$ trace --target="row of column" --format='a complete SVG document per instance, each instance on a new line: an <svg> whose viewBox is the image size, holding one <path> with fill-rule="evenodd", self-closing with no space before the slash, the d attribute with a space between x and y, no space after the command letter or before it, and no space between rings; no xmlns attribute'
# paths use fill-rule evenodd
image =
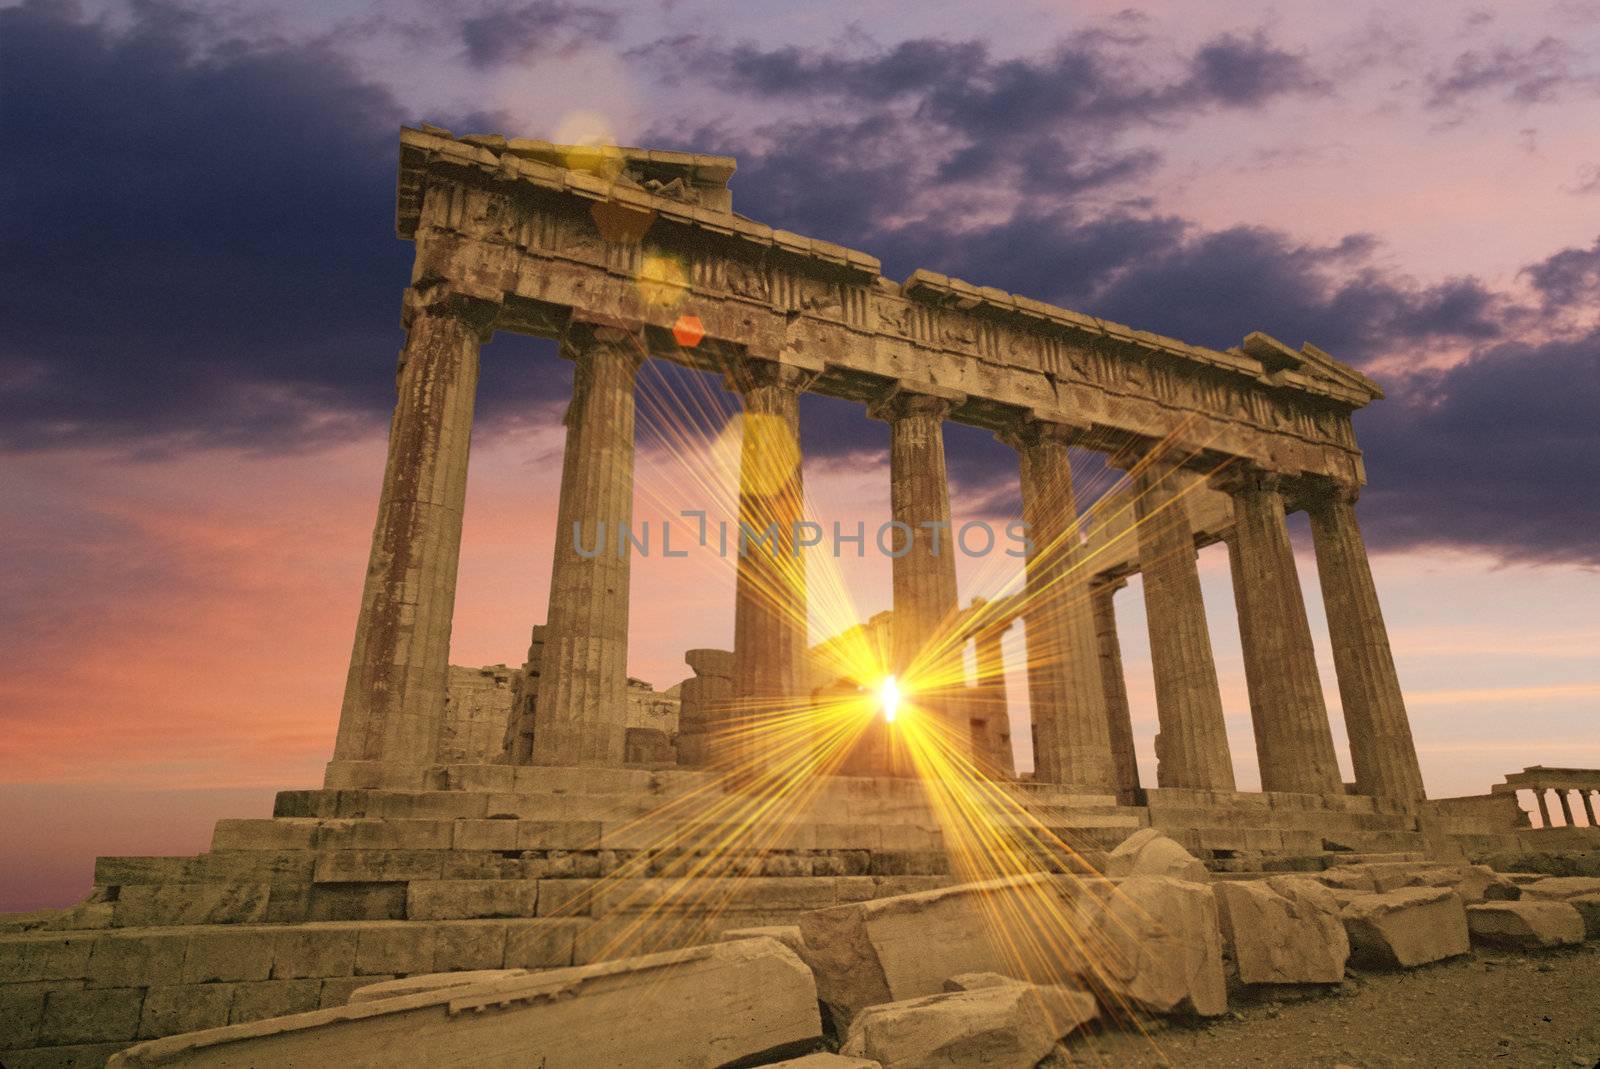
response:
<svg viewBox="0 0 1600 1069"><path fill-rule="evenodd" d="M450 298L412 307L377 525L329 787L412 781L432 759L432 730L444 698L478 349L492 320L492 306ZM563 341L563 353L575 362L537 713L529 752L534 763L616 765L623 763L629 575L626 552L578 553L575 544L630 525L633 488L635 374L646 352L639 334L621 326L573 323ZM1023 513L1030 535L1024 606L1036 773L1040 781L1114 790L1133 779L1131 729L1124 730L1126 692L1108 685L1115 638L1108 593L1097 596L1082 565L1068 451L1075 429L1030 419L1002 437L1018 451ZM1277 482L1269 475L1243 471L1225 483L1235 503L1236 533L1229 542L1264 789L1326 793L1342 791ZM1158 782L1163 786L1232 791L1233 777L1189 524L1169 471L1145 462L1137 466L1139 538L1160 721ZM1361 537L1348 497L1330 493L1309 505L1359 791L1404 801L1421 797L1421 779ZM732 691L734 707L798 705L807 642L804 568L781 540L779 553L758 550L738 557ZM802 517L798 400L810 377L795 367L751 361L730 379L745 407L739 515L755 531L774 523L785 540ZM894 518L914 530L951 521L942 425L958 398L897 389L868 408L890 424L891 505ZM934 552L921 536L893 562L893 669L913 676L953 654L958 610L953 551ZM965 736L959 703L940 701L937 684L925 703Z"/></svg>
<svg viewBox="0 0 1600 1069"><path fill-rule="evenodd" d="M1567 827L1575 825L1574 814L1570 799L1571 794L1578 793L1590 827L1600 826L1600 819L1597 819L1595 796L1600 795L1600 791L1574 788L1536 788L1532 791L1540 813L1542 827L1548 828L1553 826L1546 795L1554 790Z"/></svg>

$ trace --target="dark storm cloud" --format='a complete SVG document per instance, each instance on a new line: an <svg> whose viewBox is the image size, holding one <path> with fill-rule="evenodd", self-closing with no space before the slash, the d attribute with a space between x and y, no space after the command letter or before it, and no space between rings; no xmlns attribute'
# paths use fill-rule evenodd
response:
<svg viewBox="0 0 1600 1069"><path fill-rule="evenodd" d="M1579 562L1600 568L1600 447L1600 331L1582 337L1536 345L1509 343L1489 347L1446 371L1417 374L1387 401L1356 414L1356 429L1366 453L1370 484L1363 495L1362 517L1369 542L1381 547L1446 546L1483 548L1508 560L1535 562Z"/></svg>
<svg viewBox="0 0 1600 1069"><path fill-rule="evenodd" d="M533 54L568 51L615 39L620 25L620 14L609 8L563 2L559 0L536 0L530 3L496 5L462 18L459 29L467 60L473 67L486 68L524 61Z"/></svg>
<svg viewBox="0 0 1600 1069"><path fill-rule="evenodd" d="M1546 37L1529 46L1500 45L1484 50L1471 50L1457 55L1447 69L1433 73L1428 79L1430 107L1441 108L1462 105L1479 96L1493 94L1516 103L1529 104L1553 100L1564 90L1577 87L1593 91L1596 83L1593 75L1576 69L1574 50L1564 42L1552 37Z"/></svg>
<svg viewBox="0 0 1600 1069"><path fill-rule="evenodd" d="M399 295L409 275L410 247L394 238L393 211L397 128L406 117L387 91L361 79L342 56L321 46L227 40L207 45L204 21L167 6L141 5L126 30L83 19L72 6L35 1L0 12L0 101L0 169L6 255L0 267L0 442L10 448L125 441L147 449L194 440L271 449L310 444L380 426L392 401Z"/></svg>
<svg viewBox="0 0 1600 1069"><path fill-rule="evenodd" d="M1600 238L1589 248L1568 248L1526 268L1523 272L1541 296L1547 310L1565 310L1570 308L1600 304Z"/></svg>

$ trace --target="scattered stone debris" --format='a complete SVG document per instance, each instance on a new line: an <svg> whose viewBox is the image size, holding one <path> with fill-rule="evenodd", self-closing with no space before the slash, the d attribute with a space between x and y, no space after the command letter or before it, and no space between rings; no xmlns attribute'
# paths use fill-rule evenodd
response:
<svg viewBox="0 0 1600 1069"><path fill-rule="evenodd" d="M1471 936L1474 940L1491 945L1527 948L1547 948L1581 943L1585 937L1585 923L1577 909L1566 901L1519 900L1512 902L1485 903L1468 907L1467 915Z"/></svg>
<svg viewBox="0 0 1600 1069"><path fill-rule="evenodd" d="M1417 887L1361 896L1345 905L1340 913L1351 945L1352 959L1359 964L1378 967L1412 967L1467 953L1470 947L1464 904L1455 892L1447 888Z"/></svg>

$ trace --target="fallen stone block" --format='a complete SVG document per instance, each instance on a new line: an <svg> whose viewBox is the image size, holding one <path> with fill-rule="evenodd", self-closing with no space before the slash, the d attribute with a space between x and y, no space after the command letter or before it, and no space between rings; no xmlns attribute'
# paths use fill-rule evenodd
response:
<svg viewBox="0 0 1600 1069"><path fill-rule="evenodd" d="M1361 893L1375 893L1378 889L1371 872L1364 865L1341 865L1317 874L1313 877L1330 888Z"/></svg>
<svg viewBox="0 0 1600 1069"><path fill-rule="evenodd" d="M1234 953L1241 982L1251 984L1339 983L1351 948L1339 912L1340 906L1329 889L1310 879L1291 877L1275 877L1261 881L1221 882L1215 888L1224 938Z"/></svg>
<svg viewBox="0 0 1600 1069"><path fill-rule="evenodd" d="M1452 887L1467 905L1487 901L1508 901L1518 899L1523 893L1521 887L1486 865L1461 865L1442 870L1443 878L1437 885Z"/></svg>
<svg viewBox="0 0 1600 1069"><path fill-rule="evenodd" d="M382 999L471 986L532 975L526 969L488 969L446 973L432 973L373 983L353 989L347 1001L351 1004L376 1001Z"/></svg>
<svg viewBox="0 0 1600 1069"><path fill-rule="evenodd" d="M649 1069L759 1063L814 1049L821 1043L821 1023L812 976L793 952L774 940L745 939L598 964L509 977L479 984L396 996L145 1042L113 1056L109 1067L281 1065L338 1064L344 1069L398 1065L542 1066L546 1069Z"/></svg>
<svg viewBox="0 0 1600 1069"><path fill-rule="evenodd" d="M1566 901L1544 901L1523 899L1518 901L1486 903L1467 907L1467 918L1472 939L1489 945L1531 949L1540 949L1581 943L1586 935L1584 921L1576 908Z"/></svg>
<svg viewBox="0 0 1600 1069"><path fill-rule="evenodd" d="M1567 900L1568 904L1574 907L1582 917L1585 928L1586 937L1592 939L1600 938L1600 893L1591 895L1581 895Z"/></svg>
<svg viewBox="0 0 1600 1069"><path fill-rule="evenodd" d="M1216 899L1210 886L1159 876L1140 876L1127 879L1107 894L1086 895L1076 903L1081 911L1081 952L1076 961L1078 978L1109 1005L1130 1004L1145 1011L1159 1013L1187 1012L1209 1017L1224 1014L1227 1009L1221 933Z"/></svg>
<svg viewBox="0 0 1600 1069"><path fill-rule="evenodd" d="M771 925L728 929L722 932L719 938L724 941L729 940L753 938L770 938L775 939L792 949L804 959L803 946L803 939L798 925Z"/></svg>
<svg viewBox="0 0 1600 1069"><path fill-rule="evenodd" d="M1341 917L1351 946L1352 958L1363 965L1382 967L1412 967L1466 953L1470 950L1464 903L1458 895L1449 888L1422 887L1402 889L1361 897L1342 908Z"/></svg>
<svg viewBox="0 0 1600 1069"><path fill-rule="evenodd" d="M990 971L1032 979L1058 979L1067 974L1057 964L1054 976L1033 975L1027 963L1016 960L999 927L1007 904L1033 903L1040 909L1059 909L1060 895L1050 877L1040 875L960 885L846 904L803 913L798 921L806 949L803 956L815 974L819 997L827 1004L835 1024L843 1030L856 1013L869 1006L940 993L947 977L969 972ZM1046 972L1049 963L1039 963Z"/></svg>
<svg viewBox="0 0 1600 1069"><path fill-rule="evenodd" d="M1154 828L1145 828L1131 834L1107 856L1103 871L1108 877L1119 878L1139 875L1170 876L1178 879L1201 883L1209 882L1211 877L1204 864L1177 842Z"/></svg>
<svg viewBox="0 0 1600 1069"><path fill-rule="evenodd" d="M1013 978L995 972L976 972L960 974L947 979L944 984L946 992L968 991L1017 983Z"/></svg>
<svg viewBox="0 0 1600 1069"><path fill-rule="evenodd" d="M879 1062L827 1052L818 1052L767 1064L763 1069L883 1069Z"/></svg>
<svg viewBox="0 0 1600 1069"><path fill-rule="evenodd" d="M1521 887L1522 896L1529 899L1563 901L1585 895L1600 895L1600 878L1576 876L1569 877L1547 877L1527 884Z"/></svg>
<svg viewBox="0 0 1600 1069"><path fill-rule="evenodd" d="M885 1069L937 1069L943 1067L993 1066L1002 1069L1031 1069L1053 1050L1058 1041L1097 1015L1097 1003L1089 993L1064 987L1012 982L870 1007L857 1016L840 1051L843 1055L874 1060Z"/></svg>

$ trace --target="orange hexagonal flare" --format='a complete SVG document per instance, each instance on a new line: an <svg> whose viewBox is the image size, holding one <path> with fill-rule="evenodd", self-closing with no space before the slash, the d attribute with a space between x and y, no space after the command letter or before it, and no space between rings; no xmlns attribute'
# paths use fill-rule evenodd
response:
<svg viewBox="0 0 1600 1069"><path fill-rule="evenodd" d="M702 322L698 316L690 315L680 315L673 325L672 332L675 340L680 347L691 348L697 346L704 337L706 332Z"/></svg>

